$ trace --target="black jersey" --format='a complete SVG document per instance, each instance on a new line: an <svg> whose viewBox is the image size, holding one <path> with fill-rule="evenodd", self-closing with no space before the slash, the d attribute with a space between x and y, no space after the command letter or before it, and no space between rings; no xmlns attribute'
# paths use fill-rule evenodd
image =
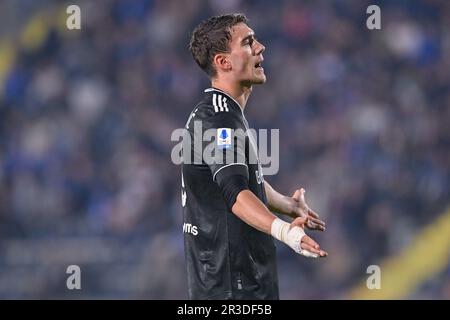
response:
<svg viewBox="0 0 450 320"><path fill-rule="evenodd" d="M183 152L182 183L183 227L188 281L189 299L279 299L276 263L276 250L272 237L250 226L236 216L227 205L215 179L218 174L227 176L238 172L248 174L249 188L263 203L267 205L262 172L257 153L257 148L254 138L249 132L248 124L241 108L235 100L222 91L212 88L206 90L203 99L193 110L186 125L188 139L184 140ZM244 132L245 136L241 144L234 136L237 131ZM209 154L214 157L215 161L207 160Z"/></svg>

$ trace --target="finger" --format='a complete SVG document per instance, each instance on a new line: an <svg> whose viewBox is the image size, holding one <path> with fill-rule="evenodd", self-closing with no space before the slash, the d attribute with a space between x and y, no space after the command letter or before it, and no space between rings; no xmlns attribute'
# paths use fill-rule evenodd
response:
<svg viewBox="0 0 450 320"><path fill-rule="evenodd" d="M324 257L328 255L328 253L320 248L320 246L312 239L308 236L306 235L302 238L301 247L302 248L311 251L311 252L319 254L322 257Z"/></svg>
<svg viewBox="0 0 450 320"><path fill-rule="evenodd" d="M306 243L305 244L312 247L316 249L320 249L320 247L318 243L313 240L313 239L306 235L302 237L301 243L302 244Z"/></svg>
<svg viewBox="0 0 450 320"><path fill-rule="evenodd" d="M316 224L323 226L325 226L325 222L319 219L309 216L308 219L310 221L311 221Z"/></svg>
<svg viewBox="0 0 450 320"><path fill-rule="evenodd" d="M320 255L322 250L318 249L315 248L305 243L302 243L301 246L302 249L305 250L306 250L312 253Z"/></svg>
<svg viewBox="0 0 450 320"><path fill-rule="evenodd" d="M313 229L319 228L321 226L317 224L310 220L308 220L308 222L306 224L307 227Z"/></svg>
<svg viewBox="0 0 450 320"><path fill-rule="evenodd" d="M312 216L316 218L319 218L319 215L314 211L308 207L308 215Z"/></svg>
<svg viewBox="0 0 450 320"><path fill-rule="evenodd" d="M325 226L321 225L320 225L309 220L307 224L306 225L309 229L314 230L325 231Z"/></svg>
<svg viewBox="0 0 450 320"><path fill-rule="evenodd" d="M302 249L300 252L300 254L306 257L311 258L319 258L320 256L321 255L317 254L311 252L307 250Z"/></svg>
<svg viewBox="0 0 450 320"><path fill-rule="evenodd" d="M307 223L308 219L307 217L297 217L291 224L290 229L291 229L296 226L301 227L303 229L304 229L304 225Z"/></svg>
<svg viewBox="0 0 450 320"><path fill-rule="evenodd" d="M328 256L328 252L327 252L323 250L322 249L320 254L318 254L322 257L324 257Z"/></svg>
<svg viewBox="0 0 450 320"><path fill-rule="evenodd" d="M305 198L305 189L301 188L300 191L300 197L299 201L303 203L306 203Z"/></svg>
<svg viewBox="0 0 450 320"><path fill-rule="evenodd" d="M306 210L309 216L316 217L314 218L319 218L319 216L314 210L310 209L308 205L306 203L305 196L306 190L302 188L301 190L300 188L300 199L299 201L304 204Z"/></svg>
<svg viewBox="0 0 450 320"><path fill-rule="evenodd" d="M329 254L327 252L321 249L317 249L307 244L302 243L301 248L310 252L311 253L319 255L321 257L325 257Z"/></svg>
<svg viewBox="0 0 450 320"><path fill-rule="evenodd" d="M321 249L319 255L320 257L324 257L328 256L328 253L325 251Z"/></svg>
<svg viewBox="0 0 450 320"><path fill-rule="evenodd" d="M292 197L294 199L298 201L300 200L300 195L301 197L300 190L301 189L297 189L294 193Z"/></svg>

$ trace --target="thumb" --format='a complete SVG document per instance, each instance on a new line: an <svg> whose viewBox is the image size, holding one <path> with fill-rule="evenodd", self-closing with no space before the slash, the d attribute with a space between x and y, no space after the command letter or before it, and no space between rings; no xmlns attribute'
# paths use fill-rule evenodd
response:
<svg viewBox="0 0 450 320"><path fill-rule="evenodd" d="M303 229L305 228L305 224L307 223L308 219L307 217L298 217L291 223L290 228L291 229L296 226L297 226Z"/></svg>
<svg viewBox="0 0 450 320"><path fill-rule="evenodd" d="M304 200L305 189L301 188L302 189L297 189L294 193L292 197L294 199L298 201Z"/></svg>

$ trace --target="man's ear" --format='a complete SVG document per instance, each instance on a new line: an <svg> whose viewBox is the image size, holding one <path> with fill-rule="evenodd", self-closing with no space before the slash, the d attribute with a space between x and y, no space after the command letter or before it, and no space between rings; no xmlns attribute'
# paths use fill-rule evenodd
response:
<svg viewBox="0 0 450 320"><path fill-rule="evenodd" d="M213 60L217 70L227 71L231 70L231 63L229 59L228 55L227 55L223 53L220 53L215 55Z"/></svg>

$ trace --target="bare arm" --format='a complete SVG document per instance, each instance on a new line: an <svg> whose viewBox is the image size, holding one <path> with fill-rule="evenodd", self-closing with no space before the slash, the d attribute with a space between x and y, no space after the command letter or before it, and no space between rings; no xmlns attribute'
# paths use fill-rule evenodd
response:
<svg viewBox="0 0 450 320"><path fill-rule="evenodd" d="M270 212L266 206L262 203L260 199L255 196L250 190L242 190L238 195L235 203L232 208L232 212L238 216L242 220L253 227L259 230L268 234L271 234L271 226L273 222L276 218L276 216Z"/></svg>
<svg viewBox="0 0 450 320"><path fill-rule="evenodd" d="M285 196L278 192L266 181L264 181L265 190L268 202L269 209L278 213L286 215L292 218L297 218L295 217L299 216L294 213L295 201L290 197Z"/></svg>

